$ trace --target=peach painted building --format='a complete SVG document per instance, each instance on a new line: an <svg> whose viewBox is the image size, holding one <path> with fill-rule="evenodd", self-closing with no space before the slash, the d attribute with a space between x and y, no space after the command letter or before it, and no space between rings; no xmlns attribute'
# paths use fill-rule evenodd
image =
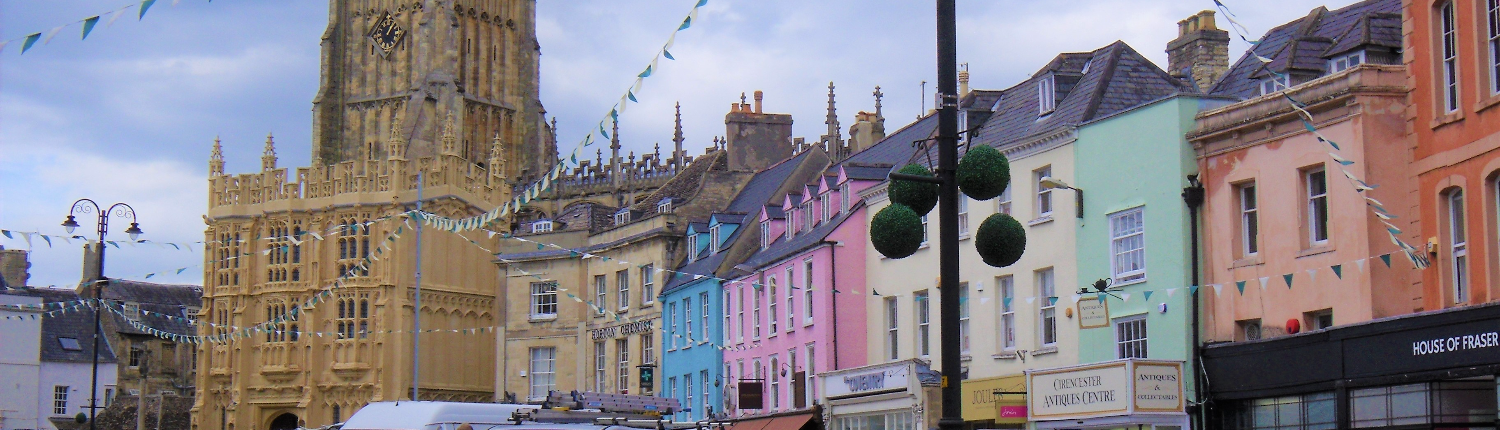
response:
<svg viewBox="0 0 1500 430"><path fill-rule="evenodd" d="M1188 137L1197 152L1206 198L1203 208L1204 285L1211 287L1203 335L1204 343L1253 340L1406 314L1422 308L1421 274L1398 248L1365 199L1377 199L1398 218L1392 220L1404 242L1418 245L1414 193L1416 185L1409 172L1411 142L1406 133L1406 68L1400 64L1400 4L1394 0L1370 0L1332 11L1320 7L1304 17L1269 31L1255 48L1257 54L1272 61L1263 63L1247 53L1210 92L1240 98L1244 101L1201 113ZM1288 97L1306 104L1318 132L1339 146L1323 143L1301 122ZM1377 187L1362 194L1345 172ZM1353 163L1341 164L1330 152ZM1381 255L1390 255L1390 267L1383 262Z"/></svg>
<svg viewBox="0 0 1500 430"><path fill-rule="evenodd" d="M1416 196L1421 222L1421 237L1434 264L1422 272L1423 295L1415 307L1428 310L1495 301L1500 267L1496 260L1497 232L1497 182L1500 178L1500 109L1494 108L1500 101L1500 40L1500 22L1496 22L1495 2L1472 0L1404 0L1406 63L1409 71L1410 105L1407 111L1408 128L1415 140L1412 171L1419 183Z"/></svg>

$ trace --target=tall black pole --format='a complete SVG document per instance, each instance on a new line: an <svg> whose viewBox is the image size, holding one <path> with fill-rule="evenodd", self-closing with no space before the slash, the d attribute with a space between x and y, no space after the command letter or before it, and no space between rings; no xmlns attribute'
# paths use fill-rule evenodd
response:
<svg viewBox="0 0 1500 430"><path fill-rule="evenodd" d="M79 224L75 220L75 213L96 213L98 217L96 233L98 241L93 244L97 253L97 266L92 273L83 274L92 293L93 325L91 387L89 402L89 430L97 430L95 418L97 410L99 352L102 327L100 319L103 304L102 292L107 280L104 276L105 252L104 239L107 233L109 216L113 213L118 217L131 217L131 225L126 231L133 241L141 232L136 221L134 209L127 204L117 203L106 209L101 209L99 205L90 199L84 198L76 201L71 207L65 222L62 224L70 235ZM84 258L86 262L90 251L88 245L85 245ZM86 263L84 269L89 270Z"/></svg>
<svg viewBox="0 0 1500 430"><path fill-rule="evenodd" d="M1204 429L1205 408L1203 407L1204 389L1202 382L1200 327L1200 306L1199 293L1201 287L1191 293L1192 305L1192 365L1194 388L1193 396L1197 406L1193 417L1195 429ZM1199 286L1199 275L1200 269L1198 220L1200 208L1204 201L1205 190L1195 174L1187 177L1189 184L1182 192L1182 196L1189 209L1190 220L1191 286Z"/></svg>
<svg viewBox="0 0 1500 430"><path fill-rule="evenodd" d="M957 112L956 9L955 0L937 0L937 57L938 99L937 104L939 123L937 143L938 149L938 177L941 181L939 190L940 306L940 326L942 386L941 391L942 415L938 423L939 430L960 430L964 424L961 415L961 382L962 378L959 324L959 286L958 187L955 179L958 133Z"/></svg>

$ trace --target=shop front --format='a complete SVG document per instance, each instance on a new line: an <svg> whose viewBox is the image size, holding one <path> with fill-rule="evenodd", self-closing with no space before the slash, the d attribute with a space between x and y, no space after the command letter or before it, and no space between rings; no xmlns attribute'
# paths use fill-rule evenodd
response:
<svg viewBox="0 0 1500 430"><path fill-rule="evenodd" d="M1395 317L1265 340L1206 346L1203 355L1210 401L1210 426L1228 429L1292 428L1317 429L1371 428L1430 429L1445 428L1496 429L1498 375L1500 371L1500 303Z"/></svg>
<svg viewBox="0 0 1500 430"><path fill-rule="evenodd" d="M1134 429L1179 430L1189 428L1189 418L1185 411L1183 361L1127 359L1051 369L1027 371L1027 415L1035 429Z"/></svg>
<svg viewBox="0 0 1500 430"><path fill-rule="evenodd" d="M1022 374L991 378L963 380L962 385L962 416L968 429L1023 429L1027 423L1026 392L1026 376Z"/></svg>
<svg viewBox="0 0 1500 430"><path fill-rule="evenodd" d="M822 388L819 393L820 402L824 408L825 421L831 430L934 430L941 413L940 392L940 375L931 369L926 362L913 359L823 373L818 375Z"/></svg>

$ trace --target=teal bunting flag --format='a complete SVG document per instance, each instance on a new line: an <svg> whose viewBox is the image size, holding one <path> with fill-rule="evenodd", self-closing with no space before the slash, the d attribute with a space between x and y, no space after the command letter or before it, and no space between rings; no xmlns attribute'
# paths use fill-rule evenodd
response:
<svg viewBox="0 0 1500 430"><path fill-rule="evenodd" d="M1380 258L1385 265L1388 269L1391 265L1391 254L1387 254L1381 255Z"/></svg>
<svg viewBox="0 0 1500 430"><path fill-rule="evenodd" d="M872 288L871 291L871 295L876 296L880 296L882 295Z"/></svg>
<svg viewBox="0 0 1500 430"><path fill-rule="evenodd" d="M1292 288L1294 273L1289 273L1283 275L1284 280L1290 290Z"/></svg>
<svg viewBox="0 0 1500 430"><path fill-rule="evenodd" d="M671 55L669 51L663 50L663 53L664 57L670 60L675 60L675 58Z"/></svg>
<svg viewBox="0 0 1500 430"><path fill-rule="evenodd" d="M1334 265L1330 266L1331 269L1339 279L1342 279L1342 269L1341 265Z"/></svg>
<svg viewBox="0 0 1500 430"><path fill-rule="evenodd" d="M1143 296L1145 300L1149 301L1151 296L1153 293L1153 291L1147 290L1148 291L1143 291Z"/></svg>
<svg viewBox="0 0 1500 430"><path fill-rule="evenodd" d="M630 101L638 103L638 99L634 96L633 92L627 91L627 96Z"/></svg>
<svg viewBox="0 0 1500 430"><path fill-rule="evenodd" d="M1053 296L1055 297L1048 297L1049 305L1051 306L1055 306L1058 300L1058 297Z"/></svg>
<svg viewBox="0 0 1500 430"><path fill-rule="evenodd" d="M1196 295L1200 287L1195 285L1189 287L1189 293L1192 294Z"/></svg>
<svg viewBox="0 0 1500 430"><path fill-rule="evenodd" d="M23 54L33 47L36 42L38 41L42 34L38 32L26 36L24 40L22 45L22 49L21 53ZM10 236L7 231L6 235L9 239Z"/></svg>
<svg viewBox="0 0 1500 430"><path fill-rule="evenodd" d="M9 230L0 230L0 235L4 235L7 238L14 239L14 238Z"/></svg>
<svg viewBox="0 0 1500 430"><path fill-rule="evenodd" d="M1246 281L1236 281L1236 287L1241 295L1243 295L1244 291L1245 291Z"/></svg>
<svg viewBox="0 0 1500 430"><path fill-rule="evenodd" d="M678 31L684 30L690 27L692 19L690 15L689 17L685 18L681 25L679 26Z"/></svg>
<svg viewBox="0 0 1500 430"><path fill-rule="evenodd" d="M697 8L705 6L708 2L708 0L700 0L695 6L695 8Z"/></svg>
<svg viewBox="0 0 1500 430"><path fill-rule="evenodd" d="M85 40L100 19L100 16L97 15L87 18L83 21L82 35L81 40Z"/></svg>
<svg viewBox="0 0 1500 430"><path fill-rule="evenodd" d="M157 0L143 0L140 7L138 18L138 20L142 19L149 9Z"/></svg>
<svg viewBox="0 0 1500 430"><path fill-rule="evenodd" d="M652 73L652 67L648 66L642 73L637 76L640 78L644 78L649 77Z"/></svg>
<svg viewBox="0 0 1500 430"><path fill-rule="evenodd" d="M40 235L48 245L50 249L52 246L51 238L49 236L45 235Z"/></svg>

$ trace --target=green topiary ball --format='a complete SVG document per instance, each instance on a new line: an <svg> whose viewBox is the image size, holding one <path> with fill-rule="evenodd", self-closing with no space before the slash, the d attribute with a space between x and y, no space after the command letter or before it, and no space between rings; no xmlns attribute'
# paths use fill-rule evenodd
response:
<svg viewBox="0 0 1500 430"><path fill-rule="evenodd" d="M983 259L985 263L994 267L1007 267L1018 261L1025 251L1026 235L1024 227L1015 219L1009 215L1004 213L990 215L978 228L975 234L975 246L978 253Z"/></svg>
<svg viewBox="0 0 1500 430"><path fill-rule="evenodd" d="M889 198L893 203L907 206L919 216L927 214L937 205L939 189L939 184L906 180L892 180L888 190ZM897 171L898 173L930 177L934 176L930 170L918 164L908 164Z"/></svg>
<svg viewBox="0 0 1500 430"><path fill-rule="evenodd" d="M871 221L870 228L871 243L883 255L889 258L901 259L909 256L918 250L922 242L924 232L920 216L910 208L901 204L891 204L877 213Z"/></svg>
<svg viewBox="0 0 1500 430"><path fill-rule="evenodd" d="M983 201L991 199L1002 194L1010 183L1010 170L1007 158L999 151L992 147L980 145L972 148L965 154L958 164L956 174L957 182L963 193L974 199Z"/></svg>
<svg viewBox="0 0 1500 430"><path fill-rule="evenodd" d="M81 424L87 423L88 419L86 415L82 412L80 412L75 415L74 419L76 423Z"/></svg>

